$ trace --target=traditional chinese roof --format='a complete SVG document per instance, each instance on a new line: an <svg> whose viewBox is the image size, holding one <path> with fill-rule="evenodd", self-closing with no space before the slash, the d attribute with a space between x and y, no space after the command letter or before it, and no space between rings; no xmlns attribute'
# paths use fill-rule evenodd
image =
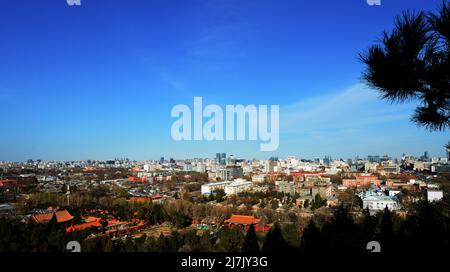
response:
<svg viewBox="0 0 450 272"><path fill-rule="evenodd" d="M101 219L100 218L90 217L89 217L84 221L86 222L82 223L68 227L69 228L66 228L67 233L69 233L75 231L79 231L93 227L98 228L102 226L101 221L100 223Z"/></svg>
<svg viewBox="0 0 450 272"><path fill-rule="evenodd" d="M17 181L15 180L0 180L0 187L3 187L9 185L16 185L17 183Z"/></svg>
<svg viewBox="0 0 450 272"><path fill-rule="evenodd" d="M128 200L134 202L151 202L152 200L152 198L148 197L132 197Z"/></svg>
<svg viewBox="0 0 450 272"><path fill-rule="evenodd" d="M74 217L66 210L60 210L62 211L51 212L39 214L33 214L32 217L33 220L38 223L46 223L50 221L52 219L53 215L55 215L58 223L62 223L67 222L73 219Z"/></svg>
<svg viewBox="0 0 450 272"><path fill-rule="evenodd" d="M241 224L245 225L258 224L260 220L252 216L235 215L233 214L230 219L226 220L225 219L225 223L236 224Z"/></svg>

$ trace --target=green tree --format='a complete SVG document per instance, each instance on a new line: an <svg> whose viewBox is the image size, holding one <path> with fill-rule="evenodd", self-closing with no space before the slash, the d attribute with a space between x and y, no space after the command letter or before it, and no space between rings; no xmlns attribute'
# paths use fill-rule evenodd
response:
<svg viewBox="0 0 450 272"><path fill-rule="evenodd" d="M190 230L185 234L184 239L184 244L190 247L190 251L198 251L198 247L200 240L199 236L197 235L195 230Z"/></svg>
<svg viewBox="0 0 450 272"><path fill-rule="evenodd" d="M334 252L346 252L357 251L361 249L361 245L359 241L360 237L359 233L359 227L355 225L355 224L349 214L348 209L344 205L340 205L334 212L333 220L324 227L325 228L321 231L325 233L328 243L327 250Z"/></svg>
<svg viewBox="0 0 450 272"><path fill-rule="evenodd" d="M311 219L308 225L304 231L301 239L301 243L300 250L303 252L315 252L324 251L325 246L322 238L320 230L317 227L314 221L314 220Z"/></svg>
<svg viewBox="0 0 450 272"><path fill-rule="evenodd" d="M104 249L103 251L106 252L114 252L114 244L111 239L108 238L105 244Z"/></svg>
<svg viewBox="0 0 450 272"><path fill-rule="evenodd" d="M182 213L178 212L172 218L172 222L176 227L181 228L185 228L191 225L192 221L192 219L186 215Z"/></svg>
<svg viewBox="0 0 450 272"><path fill-rule="evenodd" d="M253 252L251 253L259 252L259 247L256 234L255 228L254 224L252 224L247 232L247 233L244 240L243 249L244 252Z"/></svg>
<svg viewBox="0 0 450 272"><path fill-rule="evenodd" d="M307 198L304 202L304 206L303 204L304 208L309 208L310 204L309 198L308 200Z"/></svg>
<svg viewBox="0 0 450 272"><path fill-rule="evenodd" d="M381 222L380 227L380 242L383 248L383 250L388 251L392 249L392 245L394 240L394 232L393 227L392 216L390 211L387 206L386 206L383 213Z"/></svg>
<svg viewBox="0 0 450 272"><path fill-rule="evenodd" d="M439 13L427 13L423 12L413 13L406 12L401 16L395 18L395 27L391 33L385 32L381 39L381 44L372 45L366 53L360 54L360 59L367 66L363 76L367 83L378 90L384 99L396 102L403 102L415 99L421 104L416 109L412 121L431 130L443 130L450 127L450 3L443 2L442 8Z"/></svg>
<svg viewBox="0 0 450 272"><path fill-rule="evenodd" d="M371 216L370 212L368 208L366 208L363 212L364 217L363 221L361 225L361 239L363 244L373 240L374 238L376 222L376 218L372 216Z"/></svg>
<svg viewBox="0 0 450 272"><path fill-rule="evenodd" d="M244 242L244 238L242 230L239 228L232 228L224 227L219 230L218 235L219 247L221 251L228 252L240 252L242 248Z"/></svg>
<svg viewBox="0 0 450 272"><path fill-rule="evenodd" d="M274 210L279 208L279 201L277 199L273 199L270 203L270 205L271 209L272 209Z"/></svg>
<svg viewBox="0 0 450 272"><path fill-rule="evenodd" d="M262 248L262 252L267 253L272 253L287 252L291 250L292 249L289 245L284 239L282 235L280 226L277 221L268 233L266 237Z"/></svg>
<svg viewBox="0 0 450 272"><path fill-rule="evenodd" d="M311 208L313 210L315 210L321 207L326 206L327 202L327 200L322 198L320 195L321 194L316 194L314 200L312 201Z"/></svg>
<svg viewBox="0 0 450 272"><path fill-rule="evenodd" d="M295 224L288 224L282 227L282 235L284 239L290 246L299 248L300 242L300 234L298 226Z"/></svg>
<svg viewBox="0 0 450 272"><path fill-rule="evenodd" d="M212 192L213 196L214 194L214 198L217 202L221 202L223 201L225 196L226 196L225 191L223 189L219 189Z"/></svg>

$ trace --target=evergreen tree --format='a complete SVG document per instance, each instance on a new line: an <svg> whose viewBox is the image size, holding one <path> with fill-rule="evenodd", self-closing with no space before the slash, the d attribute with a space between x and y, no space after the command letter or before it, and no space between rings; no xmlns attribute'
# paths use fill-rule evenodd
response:
<svg viewBox="0 0 450 272"><path fill-rule="evenodd" d="M114 252L114 244L110 238L109 237L106 241L106 243L105 243L103 252Z"/></svg>
<svg viewBox="0 0 450 272"><path fill-rule="evenodd" d="M382 220L380 226L380 241L382 248L383 251L389 251L392 249L394 236L392 217L391 213L387 206L386 207L382 216Z"/></svg>
<svg viewBox="0 0 450 272"><path fill-rule="evenodd" d="M243 251L246 252L253 252L251 253L259 252L259 247L258 243L255 229L254 224L252 224L247 232L247 233L244 240Z"/></svg>
<svg viewBox="0 0 450 272"><path fill-rule="evenodd" d="M322 198L320 195L321 194L316 194L313 201L312 200L311 209L313 210L318 209L318 208L326 206L327 202L327 200Z"/></svg>
<svg viewBox="0 0 450 272"><path fill-rule="evenodd" d="M450 127L450 18L450 3L443 2L441 11L437 14L421 12L415 13L404 12L403 16L398 16L395 21L395 27L391 33L384 32L381 43L370 47L368 51L360 56L361 61L367 66L363 77L369 85L377 89L381 94L383 99L399 102L418 100L420 103L412 117L413 121L432 130L443 130Z"/></svg>
<svg viewBox="0 0 450 272"><path fill-rule="evenodd" d="M302 236L300 250L303 252L315 252L324 251L325 244L323 243L320 230L319 230L314 222L315 221L311 219L307 227L304 231Z"/></svg>
<svg viewBox="0 0 450 272"><path fill-rule="evenodd" d="M228 252L238 252L242 250L242 246L244 241L244 237L241 229L239 228L233 228L223 227L218 233L219 249L220 247L221 251Z"/></svg>
<svg viewBox="0 0 450 272"><path fill-rule="evenodd" d="M267 235L262 248L262 252L267 253L271 253L286 252L292 250L292 248L287 244L282 235L281 229L279 224L276 222Z"/></svg>
<svg viewBox="0 0 450 272"><path fill-rule="evenodd" d="M362 249L368 242L373 241L375 232L376 220L373 216L370 215L370 212L368 208L367 208L363 211L364 219L361 225L361 235Z"/></svg>
<svg viewBox="0 0 450 272"><path fill-rule="evenodd" d="M349 216L348 209L341 204L334 213L333 221L325 226L323 232L325 232L328 242L328 250L335 252L340 251L356 251L360 250L360 243L358 243L359 234L358 232L359 230L354 223L351 217Z"/></svg>

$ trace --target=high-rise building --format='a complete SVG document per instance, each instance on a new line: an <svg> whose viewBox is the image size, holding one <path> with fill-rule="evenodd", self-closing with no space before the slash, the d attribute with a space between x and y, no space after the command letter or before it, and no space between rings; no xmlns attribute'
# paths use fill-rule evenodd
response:
<svg viewBox="0 0 450 272"><path fill-rule="evenodd" d="M323 160L323 162L325 165L329 165L330 164L332 159L331 158L330 156L325 156Z"/></svg>
<svg viewBox="0 0 450 272"><path fill-rule="evenodd" d="M277 161L272 160L268 160L266 161L265 162L265 173L270 173L274 172L274 169L277 165Z"/></svg>
<svg viewBox="0 0 450 272"><path fill-rule="evenodd" d="M447 153L447 158L449 162L450 160L450 142L449 140L447 147L446 146L447 151L446 149Z"/></svg>
<svg viewBox="0 0 450 272"><path fill-rule="evenodd" d="M381 161L381 159L379 155L374 155L376 156L371 155L370 154L367 158L369 162L374 163L380 163Z"/></svg>
<svg viewBox="0 0 450 272"><path fill-rule="evenodd" d="M191 163L187 163L183 165L183 171L188 172L192 171L193 169L193 167Z"/></svg>
<svg viewBox="0 0 450 272"><path fill-rule="evenodd" d="M226 153L216 153L216 158L215 160L217 164L224 165L226 164Z"/></svg>
<svg viewBox="0 0 450 272"><path fill-rule="evenodd" d="M228 181L233 180L237 178L241 178L243 175L243 168L238 166L227 166L227 167L220 169L217 170L217 177L224 181Z"/></svg>
<svg viewBox="0 0 450 272"><path fill-rule="evenodd" d="M221 156L221 164L224 165L226 164L226 153L222 153Z"/></svg>
<svg viewBox="0 0 450 272"><path fill-rule="evenodd" d="M428 153L426 150L423 155L419 158L421 162L422 161L425 162L429 161Z"/></svg>

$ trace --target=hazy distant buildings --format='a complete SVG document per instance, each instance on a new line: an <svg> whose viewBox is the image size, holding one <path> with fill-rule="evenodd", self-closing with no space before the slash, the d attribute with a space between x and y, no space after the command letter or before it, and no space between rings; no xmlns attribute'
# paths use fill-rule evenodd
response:
<svg viewBox="0 0 450 272"><path fill-rule="evenodd" d="M226 165L226 153L216 153L216 163L220 165Z"/></svg>
<svg viewBox="0 0 450 272"><path fill-rule="evenodd" d="M216 174L217 178L219 178L224 181L228 181L243 177L243 168L239 166L227 166L227 167L219 169L218 169Z"/></svg>
<svg viewBox="0 0 450 272"><path fill-rule="evenodd" d="M381 161L381 160L380 156L376 155L375 156L371 155L370 154L367 158L368 162L373 163L380 163Z"/></svg>
<svg viewBox="0 0 450 272"><path fill-rule="evenodd" d="M267 175L263 174L258 174L260 175L256 175L252 176L252 181L256 183L264 183L266 180Z"/></svg>
<svg viewBox="0 0 450 272"><path fill-rule="evenodd" d="M193 169L193 167L191 163L187 163L183 165L183 171L188 172L192 171Z"/></svg>
<svg viewBox="0 0 450 272"><path fill-rule="evenodd" d="M207 170L206 165L202 163L200 163L196 165L195 170L197 172L201 173L205 173Z"/></svg>
<svg viewBox="0 0 450 272"><path fill-rule="evenodd" d="M274 170L277 165L277 161L271 160L267 160L266 162L265 160L265 165L264 170L265 168L265 173L270 173L274 172Z"/></svg>
<svg viewBox="0 0 450 272"><path fill-rule="evenodd" d="M449 141L446 149L447 159L449 162L450 160L450 141Z"/></svg>
<svg viewBox="0 0 450 272"><path fill-rule="evenodd" d="M381 185L381 180L379 180L376 176L366 175L362 175L357 177L355 178L357 179L343 179L342 183L343 185L344 186L348 188L355 187L359 188L360 187L368 187L372 185L379 186Z"/></svg>
<svg viewBox="0 0 450 272"><path fill-rule="evenodd" d="M387 165L383 166L383 172L384 170L383 174L399 174L400 172L400 166L396 164L390 164L392 165Z"/></svg>

